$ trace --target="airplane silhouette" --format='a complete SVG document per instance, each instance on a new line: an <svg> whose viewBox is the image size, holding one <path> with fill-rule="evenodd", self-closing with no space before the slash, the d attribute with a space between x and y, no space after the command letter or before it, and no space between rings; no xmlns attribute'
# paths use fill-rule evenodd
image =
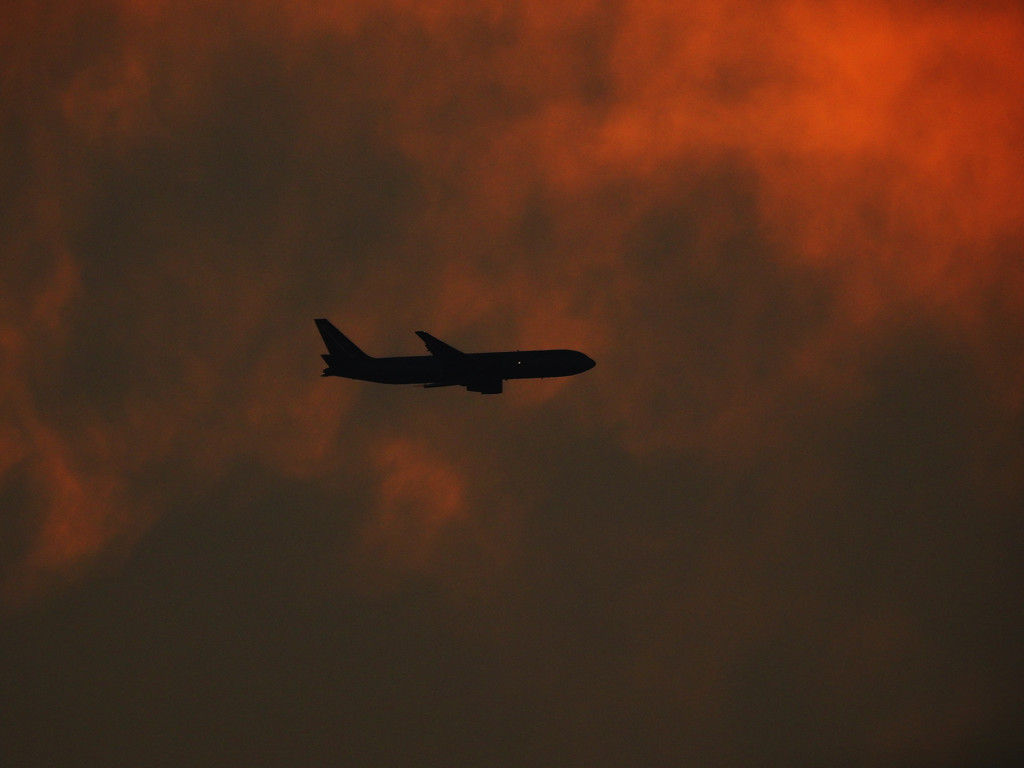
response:
<svg viewBox="0 0 1024 768"><path fill-rule="evenodd" d="M569 376L588 370L596 365L593 359L580 352L569 349L479 353L465 353L423 331L415 331L431 354L422 356L374 358L366 354L326 319L314 320L328 350L328 354L321 355L327 366L321 376L337 376L372 382L395 384L420 384L427 388L450 386L463 386L469 391L490 394L502 393L504 380Z"/></svg>

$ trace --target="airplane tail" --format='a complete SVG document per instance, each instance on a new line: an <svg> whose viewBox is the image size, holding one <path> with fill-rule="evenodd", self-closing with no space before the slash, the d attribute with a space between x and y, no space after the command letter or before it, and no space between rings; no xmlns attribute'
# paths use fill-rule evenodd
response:
<svg viewBox="0 0 1024 768"><path fill-rule="evenodd" d="M323 339L329 353L321 356L328 367L323 371L324 376L351 371L362 363L372 358L364 352L340 331L327 319L315 319L315 323Z"/></svg>

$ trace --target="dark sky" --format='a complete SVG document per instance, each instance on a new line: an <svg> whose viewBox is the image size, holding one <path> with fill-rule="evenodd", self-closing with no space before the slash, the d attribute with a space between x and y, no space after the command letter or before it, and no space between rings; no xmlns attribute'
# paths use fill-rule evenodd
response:
<svg viewBox="0 0 1024 768"><path fill-rule="evenodd" d="M1024 10L1014 2L439 1L10 0L0 22L0 758L3 766L583 766L1004 765L1024 756L1024 529ZM501 397L323 379L314 317L328 317L371 354L422 354L413 330L424 329L467 351L568 346L592 355L598 367L570 380L511 382Z"/></svg>

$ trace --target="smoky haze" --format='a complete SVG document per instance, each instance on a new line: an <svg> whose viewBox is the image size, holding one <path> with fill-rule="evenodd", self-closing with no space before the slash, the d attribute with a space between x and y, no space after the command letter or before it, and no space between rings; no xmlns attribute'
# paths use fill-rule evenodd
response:
<svg viewBox="0 0 1024 768"><path fill-rule="evenodd" d="M0 762L12 765L411 765L951 765L1012 763L1024 753L1020 542L1024 479L1024 15L1016 3L771 2L253 2L238 8L194 1L12 2L0 32ZM500 398L321 378L316 317L327 317L371 355L421 355L420 327L463 349L581 349L599 363L586 377L509 383Z"/></svg>

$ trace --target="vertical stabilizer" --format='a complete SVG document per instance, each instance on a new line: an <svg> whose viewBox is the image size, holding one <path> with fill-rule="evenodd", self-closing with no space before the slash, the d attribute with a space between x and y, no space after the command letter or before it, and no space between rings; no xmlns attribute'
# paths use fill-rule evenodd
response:
<svg viewBox="0 0 1024 768"><path fill-rule="evenodd" d="M345 359L354 362L371 358L336 328L328 319L315 319L316 325L323 339L331 357Z"/></svg>
<svg viewBox="0 0 1024 768"><path fill-rule="evenodd" d="M321 356L328 367L323 372L323 376L339 375L344 376L350 376L359 371L371 358L326 319L321 318L314 320L328 350L328 354Z"/></svg>

